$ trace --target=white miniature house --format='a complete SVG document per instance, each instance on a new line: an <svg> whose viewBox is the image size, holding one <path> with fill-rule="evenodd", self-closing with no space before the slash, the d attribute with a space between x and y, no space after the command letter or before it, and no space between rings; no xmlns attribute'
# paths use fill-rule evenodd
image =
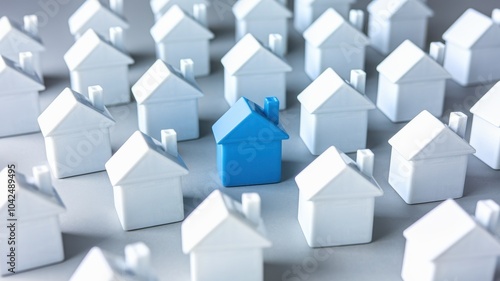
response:
<svg viewBox="0 0 500 281"><path fill-rule="evenodd" d="M193 6L200 4L204 4L208 2L204 0L150 0L150 5L156 21L158 21L172 6L177 5L186 12L191 15L195 14L194 13Z"/></svg>
<svg viewBox="0 0 500 281"><path fill-rule="evenodd" d="M323 247L367 243L371 242L374 216L374 207L375 197L382 196L383 192L373 177L374 155L370 150L358 150L356 162L332 146L323 153L296 176L295 180L299 189L299 195L298 220L309 246L314 247Z"/></svg>
<svg viewBox="0 0 500 281"><path fill-rule="evenodd" d="M292 17L292 13L279 1L273 0L241 0L236 2L232 8L233 13L236 19L236 41L239 41L242 37L248 33L252 34L259 41L264 42L268 39L270 34L277 34L281 35L283 42L283 52L287 54L288 30L288 19Z"/></svg>
<svg viewBox="0 0 500 281"><path fill-rule="evenodd" d="M478 201L474 218L472 217L454 201L450 199L442 203L404 231L406 242L402 271L402 277L404 281L431 281L454 280L466 281L487 280L494 280L498 256L500 256L500 245L496 232L500 208L493 200Z"/></svg>
<svg viewBox="0 0 500 281"><path fill-rule="evenodd" d="M177 150L177 139L175 131L170 129L161 131L161 143L139 131L135 132L109 160L105 165L110 180L113 187L115 207L122 226L124 230L132 230L180 221L184 219L182 184L182 176L187 175L188 170Z"/></svg>
<svg viewBox="0 0 500 281"><path fill-rule="evenodd" d="M433 11L421 0L374 0L366 7L369 13L368 34L372 46L378 51L383 54L389 54L405 40L409 40L422 49L425 47L427 35L428 19L433 16Z"/></svg>
<svg viewBox="0 0 500 281"><path fill-rule="evenodd" d="M312 154L319 155L332 145L344 152L349 153L366 147L368 123L368 111L376 108L375 106L364 94L365 88L366 74L360 70L353 70L351 74L351 83L345 81L329 67L298 96L298 99L301 104L300 117L300 136Z"/></svg>
<svg viewBox="0 0 500 281"><path fill-rule="evenodd" d="M305 31L313 22L329 8L332 8L345 18L348 18L349 12L351 8L351 4L357 0L294 0L294 25L295 29L301 33Z"/></svg>
<svg viewBox="0 0 500 281"><path fill-rule="evenodd" d="M156 139L160 139L160 131L165 128L170 128L176 130L179 141L199 138L198 99L204 96L194 78L193 68L196 67L191 59L181 60L181 67L180 71L160 60L156 61L137 82L131 89L137 102L138 121L140 130L150 136Z"/></svg>
<svg viewBox="0 0 500 281"><path fill-rule="evenodd" d="M241 204L216 189L188 216L182 224L182 248L184 253L190 254L191 272L191 281L229 280L252 281L262 281L264 272L263 261L263 248L271 247L271 243L266 237L264 224L260 214L260 196L255 193L243 193Z"/></svg>
<svg viewBox="0 0 500 281"><path fill-rule="evenodd" d="M353 9L350 13L350 22L345 20L342 16L332 9L328 9L302 34L306 41L305 48L305 71L309 78L313 80L319 76L325 69L332 68L336 72L344 79L349 79L351 69L364 69L365 61L365 53L366 47L369 43L368 38L360 31L362 27L364 15L362 11Z"/></svg>
<svg viewBox="0 0 500 281"><path fill-rule="evenodd" d="M443 112L445 98L446 80L452 77L442 66L442 62L445 46L439 42L432 42L430 48L430 55L425 54L422 50L409 40L406 40L377 66L377 70L379 73L378 85L377 106L392 122L399 122L408 121L412 119L422 111L426 110L435 116L440 117Z"/></svg>
<svg viewBox="0 0 500 281"><path fill-rule="evenodd" d="M0 210L5 220L12 208L8 206L14 199L16 206L13 217L16 221L5 221L5 226L0 229L0 236L1 240L0 251L3 261L0 265L1 275L12 275L7 258L11 253L10 247L15 247L15 273L60 262L64 260L63 242L59 220L59 214L65 212L65 207L57 192L52 186L50 173L48 167L44 166L33 167L34 178L29 178L14 170L19 167L8 166L0 172L0 186L2 193L0 204ZM15 245L7 243L6 238L12 236L11 231L15 231ZM9 179L13 179L15 183L15 191L9 192ZM15 223L15 229L8 229L9 223Z"/></svg>
<svg viewBox="0 0 500 281"><path fill-rule="evenodd" d="M190 16L177 5L172 6L156 23L151 29L150 32L156 44L156 57L177 68L180 68L179 62L183 59L192 59L196 66L194 74L199 77L210 74L210 40L214 38L213 34L206 26L206 7L203 3L195 6L196 12L194 16Z"/></svg>
<svg viewBox="0 0 500 281"><path fill-rule="evenodd" d="M41 131L45 139L46 154L49 165L54 176L58 178L62 178L85 174L104 170L106 161L111 157L111 148L109 130L116 123L102 102L103 90L100 86L89 87L90 100L82 95L68 88L64 89L38 118Z"/></svg>
<svg viewBox="0 0 500 281"><path fill-rule="evenodd" d="M476 150L475 156L477 157L490 167L497 170L500 169L500 97L500 81L494 86L469 110L473 114L473 118L470 139L470 143Z"/></svg>
<svg viewBox="0 0 500 281"><path fill-rule="evenodd" d="M151 264L151 254L147 245L142 242L135 243L126 245L124 258L104 251L98 247L92 247L69 280L74 281L103 280L116 280L139 281L155 281L159 280L153 272Z"/></svg>
<svg viewBox="0 0 500 281"><path fill-rule="evenodd" d="M266 97L270 96L274 96L278 98L281 110L286 108L286 73L293 70L283 59L283 41L280 35L272 33L269 37L269 48L267 48L252 35L247 33L221 60L224 70L224 95L227 102L231 106L242 97L255 101L261 106Z"/></svg>
<svg viewBox="0 0 500 281"><path fill-rule="evenodd" d="M40 113L39 102L39 91L46 89L34 70L33 55L28 52L26 53L20 53L20 66L8 59L0 56L0 85L3 85L0 89L0 137L10 136L35 132L40 130L38 125L37 118Z"/></svg>
<svg viewBox="0 0 500 281"><path fill-rule="evenodd" d="M500 80L500 64L491 62L500 60L500 9L494 9L491 18L473 9L467 9L443 35L443 38L446 42L446 49L444 61L444 66L459 85L466 86Z"/></svg>
<svg viewBox="0 0 500 281"><path fill-rule="evenodd" d="M105 90L104 97L104 105L111 105L121 104L130 102L130 90L128 78L128 66L135 61L123 51L123 40L121 28L110 28L111 42L105 40L92 30L87 30L64 55L65 62L70 72L71 88L77 92L86 94L88 87L95 85L99 85Z"/></svg>
<svg viewBox="0 0 500 281"><path fill-rule="evenodd" d="M392 147L389 176L389 183L407 204L422 203L462 197L463 193L469 155L476 151L464 140L467 122L467 116L459 111L451 113L448 127L427 111L423 111L391 138L388 142Z"/></svg>

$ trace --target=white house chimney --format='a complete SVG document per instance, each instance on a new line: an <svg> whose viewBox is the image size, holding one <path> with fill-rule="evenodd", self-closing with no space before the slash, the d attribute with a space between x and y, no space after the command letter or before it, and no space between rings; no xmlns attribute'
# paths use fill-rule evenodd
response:
<svg viewBox="0 0 500 281"><path fill-rule="evenodd" d="M121 16L123 15L124 5L123 0L109 0L110 8L113 12Z"/></svg>
<svg viewBox="0 0 500 281"><path fill-rule="evenodd" d="M100 110L104 110L105 108L103 98L103 89L102 87L98 85L93 85L95 86L89 86L88 89L88 93L89 99L93 106L98 109Z"/></svg>
<svg viewBox="0 0 500 281"><path fill-rule="evenodd" d="M283 44L285 44L281 35L279 34L270 34L269 37L269 47L274 54L280 57L283 57L284 55L284 48Z"/></svg>
<svg viewBox="0 0 500 281"><path fill-rule="evenodd" d="M462 138L466 137L465 136L467 125L467 120L468 118L464 113L460 112L452 112L450 115L448 127L453 131Z"/></svg>
<svg viewBox="0 0 500 281"><path fill-rule="evenodd" d="M206 4L202 3L197 4L193 5L193 16L196 20L197 22L206 27L207 25L207 8Z"/></svg>
<svg viewBox="0 0 500 281"><path fill-rule="evenodd" d="M357 153L356 163L358 167L362 173L369 177L373 177L374 163L374 156L373 152L369 149L365 149L361 150L358 150Z"/></svg>
<svg viewBox="0 0 500 281"><path fill-rule="evenodd" d="M257 225L260 223L261 217L261 199L258 193L243 193L242 196L242 207L244 215L246 216L248 220Z"/></svg>
<svg viewBox="0 0 500 281"><path fill-rule="evenodd" d="M132 271L135 275L146 276L150 274L150 251L146 244L142 242L137 242L139 243L130 244L125 247L125 262L128 269Z"/></svg>
<svg viewBox="0 0 500 281"><path fill-rule="evenodd" d="M37 37L39 36L38 27L38 17L35 15L27 15L23 17L24 25L24 30L30 34L35 37Z"/></svg>
<svg viewBox="0 0 500 281"><path fill-rule="evenodd" d="M24 72L29 74L32 75L36 75L35 69L34 66L34 61L33 54L30 52L22 52L20 53L19 54L19 64L21 68Z"/></svg>
<svg viewBox="0 0 500 281"><path fill-rule="evenodd" d="M350 83L352 87L356 89L359 93L364 94L365 94L366 82L366 74L363 70L357 69L355 70L351 70L350 77Z"/></svg>
<svg viewBox="0 0 500 281"><path fill-rule="evenodd" d="M349 15L349 22L350 22L352 26L354 26L357 30L362 31L364 23L364 12L361 10L350 10Z"/></svg>
<svg viewBox="0 0 500 281"><path fill-rule="evenodd" d="M498 9L493 9L492 14L492 19L494 23L500 25L500 9L496 8Z"/></svg>
<svg viewBox="0 0 500 281"><path fill-rule="evenodd" d="M193 82L195 81L194 70L194 63L192 59L181 59L180 62L180 69L182 74L185 79L191 82Z"/></svg>
<svg viewBox="0 0 500 281"><path fill-rule="evenodd" d="M51 176L50 171L48 167L44 165L40 165L42 166L36 166L32 168L33 175L35 180L35 183L39 190L44 193L50 195L52 194L52 189Z"/></svg>
<svg viewBox="0 0 500 281"><path fill-rule="evenodd" d="M264 101L264 112L267 118L273 122L274 124L278 124L279 122L279 100L275 97L266 97Z"/></svg>
<svg viewBox="0 0 500 281"><path fill-rule="evenodd" d="M178 155L177 140L177 135L175 130L173 129L167 129L161 131L161 142L163 146L163 148L166 152L175 157L179 156Z"/></svg>
<svg viewBox="0 0 500 281"><path fill-rule="evenodd" d="M491 200L484 200L478 201L476 208L475 216L477 221L490 232L495 233L498 222L500 211L500 207L497 203L490 199Z"/></svg>
<svg viewBox="0 0 500 281"><path fill-rule="evenodd" d="M123 33L123 29L120 27L113 27L109 29L110 43L117 49L123 52L125 52L124 38Z"/></svg>
<svg viewBox="0 0 500 281"><path fill-rule="evenodd" d="M444 44L441 42L432 42L430 45L430 49L429 54L438 64L443 65L444 60L445 48L446 48Z"/></svg>

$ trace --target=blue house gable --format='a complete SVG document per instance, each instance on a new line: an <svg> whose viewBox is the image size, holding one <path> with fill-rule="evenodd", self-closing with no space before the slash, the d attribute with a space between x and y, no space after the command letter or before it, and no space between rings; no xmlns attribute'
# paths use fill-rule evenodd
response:
<svg viewBox="0 0 500 281"><path fill-rule="evenodd" d="M243 97L238 100L212 127L217 146L217 168L223 185L227 187L236 186L274 183L281 181L282 140L290 138L279 122L279 100L275 97L266 97L263 108Z"/></svg>

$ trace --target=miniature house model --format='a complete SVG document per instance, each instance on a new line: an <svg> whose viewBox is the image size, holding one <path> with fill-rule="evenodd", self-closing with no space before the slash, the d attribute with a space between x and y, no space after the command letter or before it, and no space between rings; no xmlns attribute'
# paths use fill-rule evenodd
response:
<svg viewBox="0 0 500 281"><path fill-rule="evenodd" d="M374 0L368 5L367 9L370 15L368 26L368 33L372 46L378 51L383 54L387 54L391 52L405 40L410 40L421 49L425 48L427 33L428 18L433 16L433 12L430 8L426 6L425 2L420 0Z"/></svg>
<svg viewBox="0 0 500 281"><path fill-rule="evenodd" d="M182 224L182 246L183 252L190 255L192 281L232 280L255 281L262 281L264 272L263 267L263 248L271 247L271 243L266 237L265 227L260 215L260 196L255 193L242 193L242 203L237 202L216 189L188 216Z"/></svg>
<svg viewBox="0 0 500 281"><path fill-rule="evenodd" d="M294 25L297 31L301 33L305 31L313 22L329 8L332 8L345 18L348 18L348 15L351 8L351 4L357 0L294 0Z"/></svg>
<svg viewBox="0 0 500 281"><path fill-rule="evenodd" d="M492 19L473 9L469 9L443 34L443 38L446 42L446 49L444 62L444 66L456 82L464 86L500 80L500 64L490 62L500 60L500 9L494 9Z"/></svg>
<svg viewBox="0 0 500 281"><path fill-rule="evenodd" d="M129 28L127 21L123 18L123 4L124 0L109 0L109 8L97 0L86 0L68 19L69 28L72 35L77 39L81 37L88 29L92 29L99 35L107 40L110 40L109 29L115 27L119 27L125 30Z"/></svg>
<svg viewBox="0 0 500 281"><path fill-rule="evenodd" d="M350 18L352 25L333 9L329 9L324 13L302 34L306 41L305 48L305 71L309 78L313 80L317 78L322 72L328 68L332 68L336 72L344 79L349 79L349 74L352 69L364 69L365 59L365 49L369 42L368 38L360 31L363 24L363 11L351 11Z"/></svg>
<svg viewBox="0 0 500 281"><path fill-rule="evenodd" d="M139 131L135 132L111 158L105 166L113 188L115 207L122 226L125 231L181 221L184 217L182 183L181 176L188 175L188 170L177 150L177 140L175 130L162 130L161 143Z"/></svg>
<svg viewBox="0 0 500 281"><path fill-rule="evenodd" d="M190 59L181 61L181 68L180 72L169 65L158 59L137 82L132 89L137 105L139 129L148 135L156 139L160 139L160 131L165 128L172 128L177 132L178 140L187 140L199 138L198 99L204 96L194 78L193 69L194 63Z"/></svg>
<svg viewBox="0 0 500 281"><path fill-rule="evenodd" d="M288 19L292 17L292 13L281 3L275 0L242 0L235 3L232 9L236 19L236 41L239 41L242 37L248 33L252 34L259 41L264 42L268 40L270 34L277 34L281 35L283 42L283 52L287 53L288 31Z"/></svg>
<svg viewBox="0 0 500 281"><path fill-rule="evenodd" d="M377 102L377 107L393 122L399 122L408 121L412 119L422 111L426 110L437 117L442 116L445 97L446 79L451 78L449 74L441 65L444 54L444 44L435 42L431 44L430 51L430 56L426 54L408 39L397 48L383 61L377 67L379 74Z"/></svg>
<svg viewBox="0 0 500 281"><path fill-rule="evenodd" d="M109 112L103 104L102 99L103 89L97 85L89 88L90 100L82 95L67 88L63 90L39 117L38 121L45 140L46 153L48 162L55 177L62 178L100 171L105 169L105 164L111 156L111 148L109 130L115 123Z"/></svg>
<svg viewBox="0 0 500 281"><path fill-rule="evenodd" d="M177 5L181 8L186 12L192 15L194 14L193 6L206 3L206 1L202 0L150 0L150 5L157 22L172 6Z"/></svg>
<svg viewBox="0 0 500 281"><path fill-rule="evenodd" d="M217 168L223 185L227 187L234 186L275 183L281 180L282 141L289 138L279 122L279 100L275 97L267 97L265 101L264 109L244 97L239 100L214 124L212 128L217 145Z"/></svg>
<svg viewBox="0 0 500 281"><path fill-rule="evenodd" d="M418 115L388 141L392 147L389 176L389 183L403 199L408 204L422 203L462 197L463 193L468 160L468 156L476 151L463 139L466 130L467 116L459 111L451 113L448 127L427 111L423 111Z"/></svg>
<svg viewBox="0 0 500 281"><path fill-rule="evenodd" d="M7 221L0 231L2 242L0 246L0 253L5 261L11 253L10 247L15 247L15 273L59 262L64 259L63 241L58 216L65 211L65 207L57 192L52 186L50 173L47 166L37 166L33 168L34 178L28 178L18 172L11 172L15 167L10 166L3 169L0 173L0 186L2 193L0 204L0 210L6 219L12 208L7 206L14 200L16 205L14 217L18 220L14 221L16 229L9 229ZM1 262L0 268L2 276L11 274L9 262ZM10 231L15 231L15 245L9 244L5 239L10 236ZM9 193L8 180L12 178L15 182L15 191Z"/></svg>
<svg viewBox="0 0 500 281"><path fill-rule="evenodd" d="M192 59L196 66L194 71L195 76L202 76L210 74L210 39L215 38L212 32L206 28L206 6L201 4L196 6L196 16L192 17L181 9L179 6L175 5L168 10L156 23L151 29L150 32L156 44L156 54L158 58L175 67L180 69L179 61L183 59Z"/></svg>
<svg viewBox="0 0 500 281"><path fill-rule="evenodd" d="M368 111L376 108L375 105L364 95L366 75L362 70L353 70L351 76L351 84L346 82L329 67L298 96L298 99L301 104L300 119L300 136L312 154L319 155L332 145L347 153L354 152L359 149L364 149L366 146L368 123Z"/></svg>
<svg viewBox="0 0 500 281"><path fill-rule="evenodd" d="M36 132L40 131L37 120L40 111L39 106L39 91L46 89L43 84L37 76L34 71L33 59L32 54L28 53L20 53L20 66L6 58L0 56L0 85L3 85L0 89L0 137L10 136L28 133Z"/></svg>
<svg viewBox="0 0 500 281"><path fill-rule="evenodd" d="M299 189L299 196L298 219L303 232L310 247L322 247L366 243L371 243L374 214L374 205L375 197L383 195L383 192L373 177L374 155L370 150L357 150L357 162L352 161L348 156L340 152L333 145L317 158L298 175L295 179Z"/></svg>
<svg viewBox="0 0 500 281"><path fill-rule="evenodd" d="M280 35L272 34L269 37L269 49L265 47L251 34L247 34L223 57L221 61L224 67L224 93L226 101L231 106L237 102L241 97L245 97L251 100L258 101L263 101L265 97L272 96L277 97L280 103L280 109L286 109L286 73L293 70L283 59L283 41Z"/></svg>
<svg viewBox="0 0 500 281"><path fill-rule="evenodd" d="M500 82L488 91L470 110L473 115L474 113L470 138L470 143L476 150L475 156L492 168L497 170L500 169L500 97Z"/></svg>
<svg viewBox="0 0 500 281"><path fill-rule="evenodd" d="M406 242L402 272L403 281L430 281L453 280L469 281L482 280L494 280L497 258L500 254L500 245L495 232L499 214L499 206L492 200L478 201L474 219L454 201L450 199L442 203L404 231Z"/></svg>
<svg viewBox="0 0 500 281"><path fill-rule="evenodd" d="M112 43L106 41L98 35L93 30L89 30L84 33L64 55L64 59L70 72L71 88L77 92L85 94L89 86L99 85L105 90L104 105L113 105L127 103L130 101L130 92L128 78L128 66L134 62L133 59L123 52L123 41L121 28L112 28L110 31Z"/></svg>
<svg viewBox="0 0 500 281"><path fill-rule="evenodd" d="M78 267L70 279L70 281L106 280L148 281L155 281L159 280L152 272L150 258L150 250L145 244L141 242L136 243L125 246L125 258L120 257L106 252L97 247L93 247L88 253Z"/></svg>
<svg viewBox="0 0 500 281"><path fill-rule="evenodd" d="M17 24L12 22L5 16L0 18L0 55L8 59L17 63L20 63L19 58L19 54L23 52L31 52L33 59L33 67L39 79L43 82L43 77L41 63L41 52L45 51L45 48L39 36L38 29L38 19L36 15L29 15L24 17L24 26L22 27L18 26Z"/></svg>

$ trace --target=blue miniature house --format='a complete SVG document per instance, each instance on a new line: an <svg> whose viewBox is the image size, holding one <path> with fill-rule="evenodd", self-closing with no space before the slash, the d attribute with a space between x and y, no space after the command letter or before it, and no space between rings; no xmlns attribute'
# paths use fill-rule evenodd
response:
<svg viewBox="0 0 500 281"><path fill-rule="evenodd" d="M281 181L282 140L290 138L279 122L279 100L275 97L266 97L264 103L264 109L248 99L242 97L214 124L212 128L217 145L217 168L223 185L227 187L236 186L275 183Z"/></svg>

